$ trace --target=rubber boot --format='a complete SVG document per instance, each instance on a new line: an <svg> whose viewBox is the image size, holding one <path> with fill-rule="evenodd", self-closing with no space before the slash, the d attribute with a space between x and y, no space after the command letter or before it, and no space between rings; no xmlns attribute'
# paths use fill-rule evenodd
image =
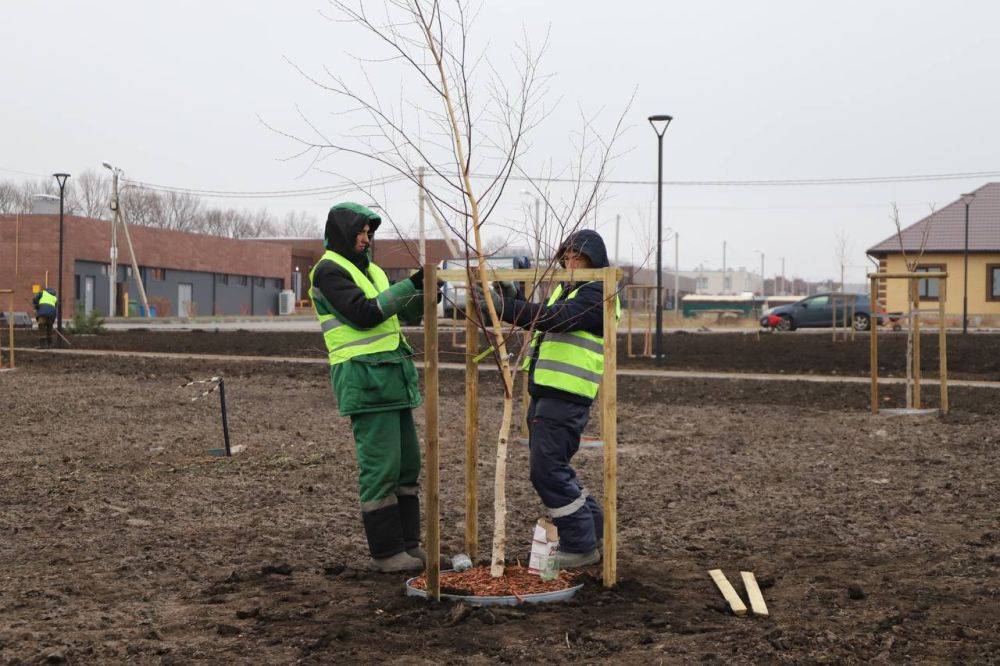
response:
<svg viewBox="0 0 1000 666"><path fill-rule="evenodd" d="M399 505L395 503L375 510L361 513L374 569L378 571L389 572L419 570L423 568L423 563L405 552Z"/></svg>
<svg viewBox="0 0 1000 666"><path fill-rule="evenodd" d="M560 570L579 568L595 564L601 560L601 552L596 548L588 553L569 553L557 550L555 554L556 566Z"/></svg>
<svg viewBox="0 0 1000 666"><path fill-rule="evenodd" d="M420 546L421 527L420 522L420 503L418 495L411 494L397 495L404 546L407 553L425 563L427 558L426 553Z"/></svg>

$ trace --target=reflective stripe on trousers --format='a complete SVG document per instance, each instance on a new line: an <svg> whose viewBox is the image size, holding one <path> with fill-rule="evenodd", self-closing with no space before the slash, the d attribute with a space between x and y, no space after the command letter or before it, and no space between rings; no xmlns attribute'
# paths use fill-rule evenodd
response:
<svg viewBox="0 0 1000 666"><path fill-rule="evenodd" d="M562 507L553 509L549 509L549 514L554 519L569 516L581 509L586 503L587 498L589 494L587 490L583 489L579 497L572 502Z"/></svg>

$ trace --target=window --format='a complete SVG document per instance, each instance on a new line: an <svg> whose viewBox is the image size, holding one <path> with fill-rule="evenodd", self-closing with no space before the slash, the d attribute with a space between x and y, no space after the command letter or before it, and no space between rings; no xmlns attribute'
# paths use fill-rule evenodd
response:
<svg viewBox="0 0 1000 666"><path fill-rule="evenodd" d="M809 308L825 308L829 306L829 296L825 295L818 296L808 299L806 302Z"/></svg>
<svg viewBox="0 0 1000 666"><path fill-rule="evenodd" d="M257 287L264 287L265 285L265 278L261 277L254 277L254 282Z"/></svg>
<svg viewBox="0 0 1000 666"><path fill-rule="evenodd" d="M274 282L274 288L279 290L283 288L283 280L278 278L275 278L273 282Z"/></svg>
<svg viewBox="0 0 1000 666"><path fill-rule="evenodd" d="M240 286L247 286L248 284L248 277L246 276L237 276L237 284Z"/></svg>
<svg viewBox="0 0 1000 666"><path fill-rule="evenodd" d="M727 290L732 290L732 278L728 276L726 276L723 281L723 289L729 291Z"/></svg>
<svg viewBox="0 0 1000 666"><path fill-rule="evenodd" d="M992 301L1000 301L1000 264L987 264L987 300Z"/></svg>
<svg viewBox="0 0 1000 666"><path fill-rule="evenodd" d="M708 283L709 281L707 277L697 277L697 290L704 290L708 289Z"/></svg>
<svg viewBox="0 0 1000 666"><path fill-rule="evenodd" d="M150 274L150 279L156 281L164 281L166 277L165 273L165 269L161 268L152 268L148 270Z"/></svg>
<svg viewBox="0 0 1000 666"><path fill-rule="evenodd" d="M936 278L931 279L923 279L919 280L919 296L920 300L935 301L939 299L940 280ZM915 272L945 272L946 266L942 264L927 264L918 266Z"/></svg>
<svg viewBox="0 0 1000 666"><path fill-rule="evenodd" d="M216 274L216 283L223 285L228 285L229 281L228 278L230 277L226 274Z"/></svg>

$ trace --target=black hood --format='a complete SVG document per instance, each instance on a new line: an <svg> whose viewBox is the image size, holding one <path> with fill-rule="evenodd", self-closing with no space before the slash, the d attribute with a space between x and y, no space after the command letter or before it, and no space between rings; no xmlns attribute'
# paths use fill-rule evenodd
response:
<svg viewBox="0 0 1000 666"><path fill-rule="evenodd" d="M380 217L367 207L355 203L345 202L333 206L329 211L324 233L324 245L326 249L333 251L348 259L361 268L366 269L370 260L370 245L367 251L360 253L356 252L354 248L357 235L365 225L369 225L369 233L373 237L381 222Z"/></svg>
<svg viewBox="0 0 1000 666"><path fill-rule="evenodd" d="M596 231L589 229L582 229L571 234L564 240L557 251L556 258L560 259L565 251L571 249L587 257L594 268L602 268L610 266L604 241Z"/></svg>

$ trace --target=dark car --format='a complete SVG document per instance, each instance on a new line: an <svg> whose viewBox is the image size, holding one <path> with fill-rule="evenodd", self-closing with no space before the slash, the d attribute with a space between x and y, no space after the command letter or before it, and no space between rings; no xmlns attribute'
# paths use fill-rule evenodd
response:
<svg viewBox="0 0 1000 666"><path fill-rule="evenodd" d="M777 326L778 330L789 331L799 328L811 328L832 327L834 315L834 302L829 292L808 297L794 303L778 306L766 311L760 322L762 326L767 327L769 316L781 317ZM853 320L849 322L858 331L869 330L871 313L870 299L866 295L858 294L854 296L854 307ZM837 324L841 326L846 325L851 317L850 306L850 298L836 298ZM884 317L879 315L879 325L884 324Z"/></svg>

